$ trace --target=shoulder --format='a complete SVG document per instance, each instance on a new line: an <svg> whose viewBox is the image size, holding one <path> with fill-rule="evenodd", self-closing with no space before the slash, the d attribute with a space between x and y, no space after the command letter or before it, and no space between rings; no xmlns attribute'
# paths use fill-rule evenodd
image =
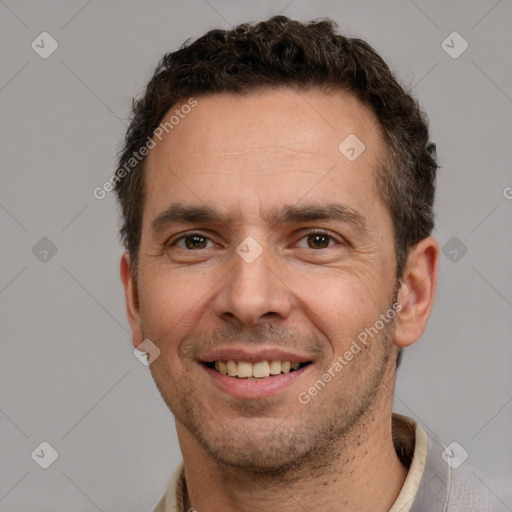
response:
<svg viewBox="0 0 512 512"><path fill-rule="evenodd" d="M512 506L512 478L504 478L486 474L469 464L465 463L459 467L451 470L451 476L449 484L448 501L447 512L503 512L510 511Z"/></svg>
<svg viewBox="0 0 512 512"><path fill-rule="evenodd" d="M393 413L393 439L397 453L405 465L409 465L409 472L398 500L393 511L408 512L512 512L512 474L507 478L486 474L472 465L464 448L455 442L446 445L438 440L427 435L424 429L416 422L409 417Z"/></svg>
<svg viewBox="0 0 512 512"><path fill-rule="evenodd" d="M429 437L427 455L418 492L410 512L510 512L512 508L512 479L498 477L484 473L459 455L452 444L445 446L438 441Z"/></svg>

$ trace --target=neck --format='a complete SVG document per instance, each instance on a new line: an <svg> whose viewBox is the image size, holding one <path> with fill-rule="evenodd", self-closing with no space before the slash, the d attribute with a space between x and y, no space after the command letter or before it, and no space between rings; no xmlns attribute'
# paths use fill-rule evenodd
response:
<svg viewBox="0 0 512 512"><path fill-rule="evenodd" d="M395 501L403 485L407 471L398 458L392 441L391 412L391 403L386 403L384 407L376 407L369 411L331 451L328 460L309 460L301 463L284 473L268 475L220 465L211 459L184 427L177 422L177 429L184 460L186 483L186 490L184 498L185 510L194 509L200 512L218 511L257 512L264 507L266 511L271 512L301 508L305 510L330 510L358 512L370 509L375 512L388 512Z"/></svg>

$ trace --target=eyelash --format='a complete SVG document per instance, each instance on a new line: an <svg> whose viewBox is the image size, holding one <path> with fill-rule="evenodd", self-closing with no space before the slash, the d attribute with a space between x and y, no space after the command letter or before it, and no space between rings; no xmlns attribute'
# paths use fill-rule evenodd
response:
<svg viewBox="0 0 512 512"><path fill-rule="evenodd" d="M169 242L167 245L169 248L177 245L177 243L183 240L197 236L204 238L211 241L211 238L203 233L199 232L191 232L186 234L182 235L175 239ZM300 239L301 240L309 236L313 235L317 235L324 236L328 238L338 244L343 244L345 241L338 239L329 233L321 230L312 229L304 234ZM188 251L193 252L193 250L189 249L179 248ZM315 251L319 249L310 249Z"/></svg>

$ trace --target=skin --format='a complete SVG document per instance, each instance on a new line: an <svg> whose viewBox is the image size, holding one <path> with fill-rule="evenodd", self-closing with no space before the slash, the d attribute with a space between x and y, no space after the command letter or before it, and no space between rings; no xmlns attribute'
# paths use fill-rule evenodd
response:
<svg viewBox="0 0 512 512"><path fill-rule="evenodd" d="M193 506L200 512L216 511L293 510L301 505L304 510L388 511L401 490L407 471L397 457L390 434L397 348L409 346L419 338L430 315L435 293L439 246L430 236L411 250L403 280L396 286L392 220L375 189L375 175L384 147L376 119L368 109L349 93L279 89L241 95L218 94L196 98L199 104L149 152L146 169L146 190L137 282L130 270L129 254L122 256L121 272L135 347L148 337L162 352L149 367L160 393L175 416L187 483L186 509ZM240 346L249 351L279 347L306 355L314 362L292 384L272 396L261 398L237 398L215 386L199 360L210 348ZM350 348L352 341L390 308L395 300L402 306L393 323L380 330L306 406L298 400L299 393L306 391ZM272 223L268 217L272 211L284 206L325 205L339 203L357 212L366 225L365 231L347 220L327 219ZM176 201L185 205L208 206L229 217L223 222L166 223L154 230L154 221ZM355 134L367 147L352 163L337 148L349 134ZM247 236L256 239L263 252L249 264L235 250ZM180 236L199 232L199 238L175 240ZM328 238L308 234L310 229L324 232Z"/></svg>

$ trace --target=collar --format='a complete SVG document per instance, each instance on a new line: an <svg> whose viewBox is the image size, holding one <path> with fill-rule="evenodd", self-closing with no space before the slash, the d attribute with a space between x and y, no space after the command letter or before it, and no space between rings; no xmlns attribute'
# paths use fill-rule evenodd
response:
<svg viewBox="0 0 512 512"><path fill-rule="evenodd" d="M417 422L406 416L394 413L392 420L392 428L393 442L398 455L402 462L410 468L401 490L395 502L389 512L412 512L412 505L416 497L423 476L426 463L428 448L428 439L424 430Z"/></svg>
<svg viewBox="0 0 512 512"><path fill-rule="evenodd" d="M439 500L439 508L424 508L425 502L432 506L430 493L424 492L427 487L431 487L432 482L436 476L442 486L446 489L447 471L448 465L438 456L435 460L432 454L433 450L429 448L430 441L422 427L412 419L401 414L393 413L392 422L392 428L393 442L398 455L401 460L409 469L405 482L395 502L389 512L420 512L426 510L444 511L445 493L441 493ZM182 461L172 475L164 495L153 512L185 512L183 501L185 484L184 466ZM436 463L437 459L442 464Z"/></svg>

